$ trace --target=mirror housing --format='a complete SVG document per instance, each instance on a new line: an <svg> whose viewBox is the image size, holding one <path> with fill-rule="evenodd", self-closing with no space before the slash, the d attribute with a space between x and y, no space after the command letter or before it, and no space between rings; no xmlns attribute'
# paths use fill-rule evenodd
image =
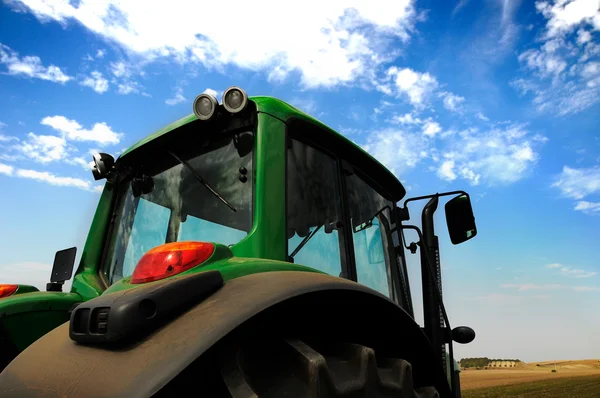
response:
<svg viewBox="0 0 600 398"><path fill-rule="evenodd" d="M462 243L478 235L474 216L469 196L466 194L461 194L446 203L445 208L446 220L451 241L454 245Z"/></svg>
<svg viewBox="0 0 600 398"><path fill-rule="evenodd" d="M110 172L111 172L115 162L114 158L110 155L105 153L98 153L93 155L93 162L90 166L95 180L100 180L106 178Z"/></svg>
<svg viewBox="0 0 600 398"><path fill-rule="evenodd" d="M77 247L73 247L59 251L56 252L56 253L53 265L50 283L47 284L46 289L48 291L55 291L62 292L62 286L66 280L71 278L76 256Z"/></svg>
<svg viewBox="0 0 600 398"><path fill-rule="evenodd" d="M471 342L475 339L475 332L472 328L465 326L459 326L452 329L451 335L452 333L452 340L460 344L467 344Z"/></svg>

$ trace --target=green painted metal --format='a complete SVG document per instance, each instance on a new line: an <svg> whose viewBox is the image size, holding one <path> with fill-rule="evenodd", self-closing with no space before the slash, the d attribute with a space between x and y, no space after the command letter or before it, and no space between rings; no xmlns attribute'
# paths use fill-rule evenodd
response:
<svg viewBox="0 0 600 398"><path fill-rule="evenodd" d="M10 337L13 343L19 350L23 350L38 338L68 320L68 310L76 303L82 300L78 294L74 293L52 292L42 292L38 291L11 296L0 300L0 322Z"/></svg>
<svg viewBox="0 0 600 398"><path fill-rule="evenodd" d="M39 289L33 286L29 285L19 284L15 293L12 294L14 295L26 293L39 291Z"/></svg>

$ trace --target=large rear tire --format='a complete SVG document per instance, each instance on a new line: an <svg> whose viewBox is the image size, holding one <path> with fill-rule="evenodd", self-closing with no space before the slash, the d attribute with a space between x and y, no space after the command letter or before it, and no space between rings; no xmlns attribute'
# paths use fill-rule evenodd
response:
<svg viewBox="0 0 600 398"><path fill-rule="evenodd" d="M378 355L370 348L360 345L344 343L308 343L298 339L272 339L254 339L243 344L223 341L208 352L193 365L194 370L186 370L161 391L157 396L189 396L190 387L202 394L207 388L212 392L206 396L222 397L245 398L257 397L261 398L332 397L414 397L423 398L440 397L434 387L413 388L412 365L405 360Z"/></svg>

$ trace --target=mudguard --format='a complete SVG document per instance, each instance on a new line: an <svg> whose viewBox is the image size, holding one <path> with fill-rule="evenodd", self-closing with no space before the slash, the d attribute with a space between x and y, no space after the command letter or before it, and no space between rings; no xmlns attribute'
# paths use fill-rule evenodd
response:
<svg viewBox="0 0 600 398"><path fill-rule="evenodd" d="M151 397L218 341L246 321L267 310L302 297L327 294L358 298L352 303L367 303L373 310L361 309L361 313L377 312L378 324L369 325L374 334L387 334L402 342L415 351L412 360L415 373L428 370L427 375L443 397L449 391L442 369L431 365L435 360L429 342L419 327L406 312L382 295L367 287L354 282L323 274L286 271L253 274L227 281L221 289L142 340L126 347L97 346L77 344L69 338L69 323L63 324L35 342L14 359L0 375L0 397ZM318 307L327 307L327 299L306 309L308 315ZM358 325L362 320L355 316L350 325Z"/></svg>

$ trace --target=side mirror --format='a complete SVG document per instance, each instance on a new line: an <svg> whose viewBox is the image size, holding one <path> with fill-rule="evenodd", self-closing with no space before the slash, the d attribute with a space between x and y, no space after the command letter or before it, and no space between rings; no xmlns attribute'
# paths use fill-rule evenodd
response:
<svg viewBox="0 0 600 398"><path fill-rule="evenodd" d="M66 280L71 278L76 256L77 247L71 247L73 248L66 249L56 252L50 282L47 284L46 291L62 291L62 286Z"/></svg>
<svg viewBox="0 0 600 398"><path fill-rule="evenodd" d="M472 328L465 326L459 326L452 329L452 340L458 343L463 344L467 344L471 342L475 339L475 332Z"/></svg>
<svg viewBox="0 0 600 398"><path fill-rule="evenodd" d="M100 180L106 178L109 173L112 169L115 163L114 159L111 155L104 153L98 153L93 155L93 164L91 164L91 169L95 180Z"/></svg>
<svg viewBox="0 0 600 398"><path fill-rule="evenodd" d="M476 236L477 232L474 216L469 196L465 194L462 194L452 199L446 203L445 208L446 219L451 242L456 245L464 242Z"/></svg>

